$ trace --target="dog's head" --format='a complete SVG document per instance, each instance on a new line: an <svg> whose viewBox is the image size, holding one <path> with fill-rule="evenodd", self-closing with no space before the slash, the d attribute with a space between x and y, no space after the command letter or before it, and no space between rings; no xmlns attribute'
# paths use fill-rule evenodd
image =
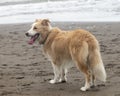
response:
<svg viewBox="0 0 120 96"><path fill-rule="evenodd" d="M40 44L44 44L46 40L48 35L50 32L51 26L50 25L50 21L47 19L38 19L32 24L31 28L26 34L27 37L31 37L31 38L28 43L31 44L32 44L37 40L38 40Z"/></svg>

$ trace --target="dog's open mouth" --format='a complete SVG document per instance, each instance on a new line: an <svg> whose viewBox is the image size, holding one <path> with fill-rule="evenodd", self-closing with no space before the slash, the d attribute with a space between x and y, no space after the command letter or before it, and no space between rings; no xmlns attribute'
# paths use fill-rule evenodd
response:
<svg viewBox="0 0 120 96"><path fill-rule="evenodd" d="M32 36L28 43L31 44L33 44L36 40L36 38L37 40L40 34L38 33L37 33L33 36Z"/></svg>

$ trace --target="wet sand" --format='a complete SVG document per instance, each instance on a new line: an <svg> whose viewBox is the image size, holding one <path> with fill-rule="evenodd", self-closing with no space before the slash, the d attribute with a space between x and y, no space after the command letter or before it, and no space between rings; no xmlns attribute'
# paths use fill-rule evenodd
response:
<svg viewBox="0 0 120 96"><path fill-rule="evenodd" d="M71 68L71 69L68 74L68 81L67 83L59 84L52 85L48 83L49 80L53 78L53 71L50 62L43 53L42 46L41 46L37 43L33 45L28 45L27 42L29 38L25 37L25 32L29 29L31 24L18 24L0 25L0 96L120 96L120 22L116 23L73 23L75 22L68 23L62 22L60 23L52 23L53 26L57 26L61 28L61 29L68 30L76 29L80 28L89 30L91 33L95 35L100 43L101 48L101 52L103 60L107 73L107 81L105 85L101 82L97 82L98 86L95 86L97 87L89 90L90 91L84 92L80 91L80 86L81 88L84 84L84 78L82 73L78 71L75 67Z"/></svg>

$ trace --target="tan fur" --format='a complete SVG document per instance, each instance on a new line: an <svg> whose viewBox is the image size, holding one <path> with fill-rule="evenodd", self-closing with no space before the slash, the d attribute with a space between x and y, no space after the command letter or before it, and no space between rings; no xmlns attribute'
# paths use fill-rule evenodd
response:
<svg viewBox="0 0 120 96"><path fill-rule="evenodd" d="M84 73L86 81L85 86L80 89L83 91L85 91L90 88L90 82L94 83L95 78L99 79L100 80L105 81L106 79L106 75L104 67L102 61L101 57L100 52L99 44L95 37L89 32L85 30L80 29L78 30L68 31L64 31L58 28L51 28L49 21L49 20L44 19L46 20L38 19L40 20L36 20L35 25L38 29L36 31L40 33L41 37L39 39L39 43L42 44L43 44L44 51L50 58L53 64L54 71L56 67L58 71L59 72L55 71L54 72L56 77L55 77L53 81L50 82L55 83L56 83L58 78L59 79L64 78L65 72L67 68L67 67L71 66L68 64L73 61L80 70ZM98 71L93 69L96 69L98 68L99 72L99 73L96 72ZM95 67L99 65L102 66L100 67L101 68ZM57 73L58 74L61 76L59 76L57 77ZM98 76L96 75L101 74ZM93 76L94 78L92 78ZM100 76L102 77L99 77Z"/></svg>

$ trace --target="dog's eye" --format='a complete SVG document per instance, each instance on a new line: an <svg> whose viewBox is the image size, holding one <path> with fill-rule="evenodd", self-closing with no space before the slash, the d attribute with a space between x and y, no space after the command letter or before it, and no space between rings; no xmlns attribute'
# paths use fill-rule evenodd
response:
<svg viewBox="0 0 120 96"><path fill-rule="evenodd" d="M34 27L34 29L37 29L37 27Z"/></svg>

